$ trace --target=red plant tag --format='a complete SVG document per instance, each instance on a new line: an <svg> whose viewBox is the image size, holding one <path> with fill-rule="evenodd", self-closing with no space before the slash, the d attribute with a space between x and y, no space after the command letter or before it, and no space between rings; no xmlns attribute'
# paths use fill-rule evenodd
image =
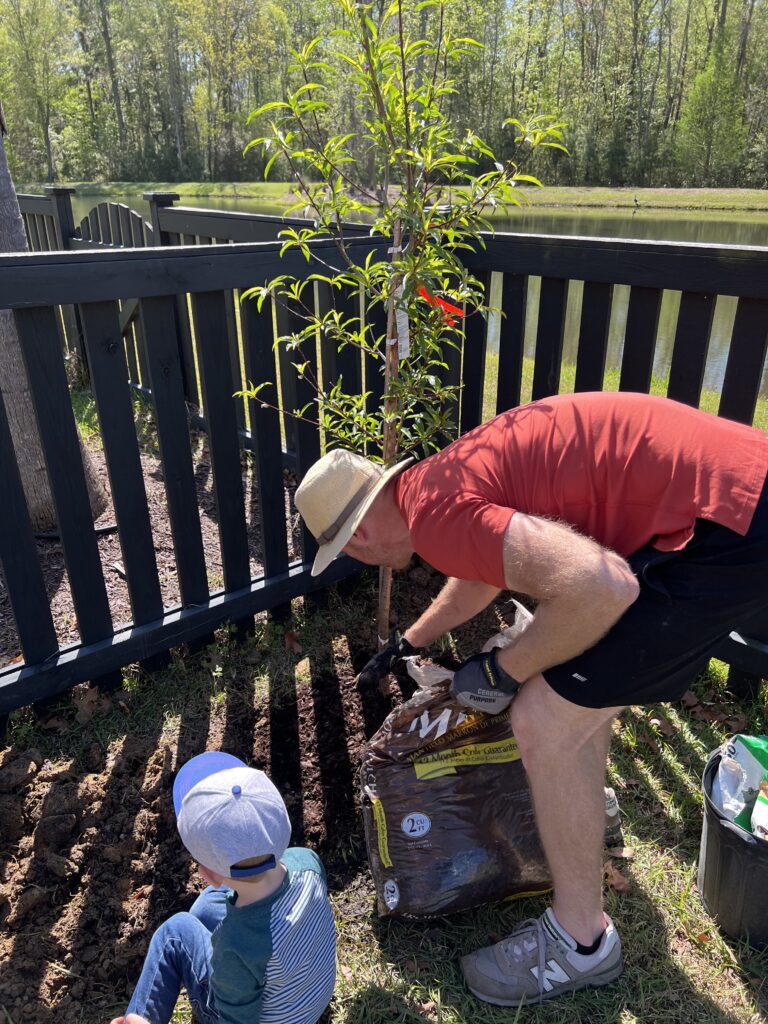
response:
<svg viewBox="0 0 768 1024"><path fill-rule="evenodd" d="M430 295L424 286L419 286L419 295L431 305L440 308L443 313L445 321L448 326L454 326L456 322L454 316L462 317L465 315L463 310L440 297Z"/></svg>

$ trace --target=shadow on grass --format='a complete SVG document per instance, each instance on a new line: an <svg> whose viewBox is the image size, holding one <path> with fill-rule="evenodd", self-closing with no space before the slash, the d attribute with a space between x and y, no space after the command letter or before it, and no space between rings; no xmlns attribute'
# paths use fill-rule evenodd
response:
<svg viewBox="0 0 768 1024"><path fill-rule="evenodd" d="M609 909L623 939L625 969L621 979L609 986L565 995L536 1007L524 1007L519 1019L551 1024L608 1024L621 1021L673 1021L677 1024L735 1024L749 1018L733 1013L706 994L700 981L680 968L669 949L675 935L666 936L662 914L636 885L630 898L609 899ZM497 1007L476 999L466 988L459 967L459 957L511 931L528 916L538 916L547 904L542 900L527 900L520 903L479 908L447 918L411 923L391 919L375 920L371 925L384 957L393 970L395 991L402 986L412 1017L403 1015L402 1020L418 1019L419 1005L439 997L440 1019L477 1024L506 1024L516 1018L516 1007ZM392 1018L374 1013L375 1002L367 1004L365 992L360 1001L370 1009L366 1024L387 1024ZM765 1000L754 997L752 1010L756 1015L765 1010Z"/></svg>
<svg viewBox="0 0 768 1024"><path fill-rule="evenodd" d="M345 1024L374 1024L385 1021L389 1024L424 1024L426 1011L417 1008L409 1002L406 996L397 991L375 984L370 984L360 990L350 999L344 1001Z"/></svg>

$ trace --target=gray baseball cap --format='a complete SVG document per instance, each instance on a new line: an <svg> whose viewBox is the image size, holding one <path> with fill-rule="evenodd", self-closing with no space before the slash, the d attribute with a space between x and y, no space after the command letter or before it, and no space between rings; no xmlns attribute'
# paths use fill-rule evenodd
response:
<svg viewBox="0 0 768 1024"><path fill-rule="evenodd" d="M278 865L290 839L291 827L283 798L264 772L251 768L234 756L224 752L210 751L196 756L182 766L174 780L173 799L179 833L185 847L197 862L225 878L250 879ZM240 862L264 857L269 859L256 866L237 868Z"/></svg>

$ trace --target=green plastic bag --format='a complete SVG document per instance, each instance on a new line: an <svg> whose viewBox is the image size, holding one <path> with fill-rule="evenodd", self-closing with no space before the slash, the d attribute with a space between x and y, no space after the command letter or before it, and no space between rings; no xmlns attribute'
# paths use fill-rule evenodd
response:
<svg viewBox="0 0 768 1024"><path fill-rule="evenodd" d="M768 736L750 736L738 734L725 741L721 749L721 756L717 777L713 780L712 797L714 802L730 820L747 831L751 831L751 815L762 782L768 774Z"/></svg>

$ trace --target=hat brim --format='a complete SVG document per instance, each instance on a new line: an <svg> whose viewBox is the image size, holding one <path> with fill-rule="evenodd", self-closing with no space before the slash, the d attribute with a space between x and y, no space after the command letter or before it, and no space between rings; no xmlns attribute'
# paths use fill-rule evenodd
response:
<svg viewBox="0 0 768 1024"><path fill-rule="evenodd" d="M320 575L341 552L351 538L355 531L377 496L388 483L414 461L414 457L409 457L389 468L383 473L372 490L352 513L341 527L335 537L330 541L320 546L314 561L311 572L312 577Z"/></svg>

